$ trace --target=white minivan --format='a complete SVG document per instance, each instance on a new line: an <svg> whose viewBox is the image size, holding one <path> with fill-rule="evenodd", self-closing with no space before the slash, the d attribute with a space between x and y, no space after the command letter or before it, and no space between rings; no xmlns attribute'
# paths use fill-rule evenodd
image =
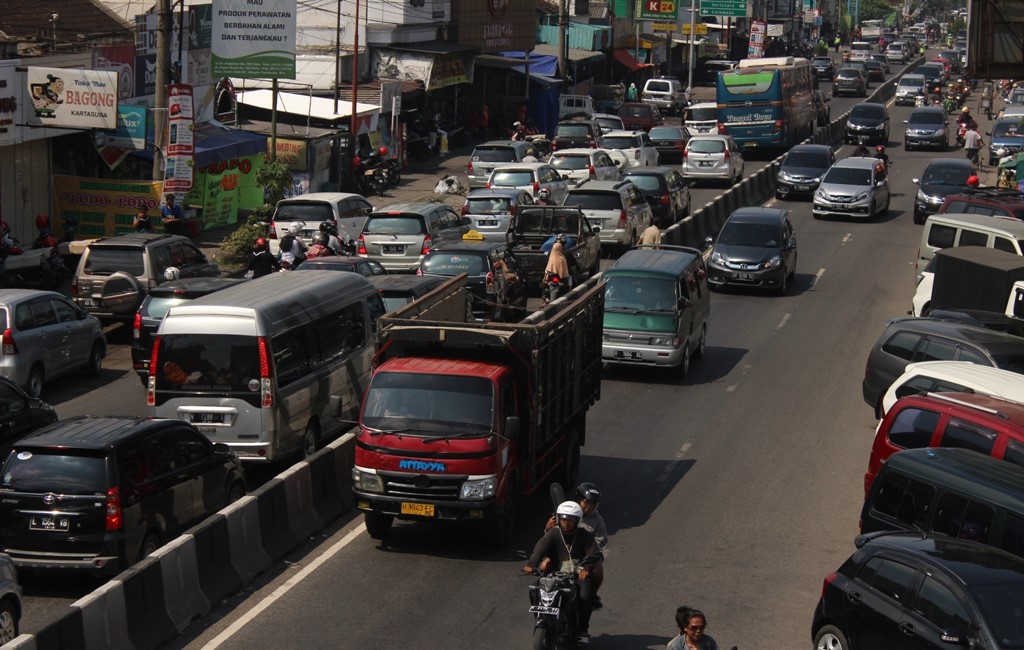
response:
<svg viewBox="0 0 1024 650"><path fill-rule="evenodd" d="M152 415L190 422L214 442L225 443L246 463L266 463L300 453L307 457L357 419L363 393L371 373L376 319L386 312L378 290L362 274L333 271L273 273L170 308L154 339L146 399Z"/></svg>
<svg viewBox="0 0 1024 650"><path fill-rule="evenodd" d="M882 413L877 415L884 416L897 400L905 396L913 394L941 392L972 392L981 393L1008 400L1024 403L1024 375L1007 370L981 365L966 361L941 360L912 363L907 365L905 373L894 381L883 397L882 402Z"/></svg>

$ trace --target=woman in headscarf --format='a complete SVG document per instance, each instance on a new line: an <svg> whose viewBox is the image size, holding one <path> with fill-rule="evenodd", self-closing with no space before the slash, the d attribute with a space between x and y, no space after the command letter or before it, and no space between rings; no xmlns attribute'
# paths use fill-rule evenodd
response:
<svg viewBox="0 0 1024 650"><path fill-rule="evenodd" d="M553 245L548 257L548 259L544 274L544 283L547 284L549 278L553 275L558 275L567 286L571 286L571 279L568 262L563 251L563 243L557 240Z"/></svg>

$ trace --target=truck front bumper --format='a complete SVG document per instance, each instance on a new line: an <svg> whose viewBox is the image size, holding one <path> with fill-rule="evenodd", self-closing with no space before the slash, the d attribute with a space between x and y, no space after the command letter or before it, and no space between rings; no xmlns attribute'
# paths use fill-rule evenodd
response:
<svg viewBox="0 0 1024 650"><path fill-rule="evenodd" d="M683 351L681 347L656 346L644 345L631 345L615 342L609 343L602 343L602 362L611 364L632 365L651 365L669 367L676 367L682 363Z"/></svg>
<svg viewBox="0 0 1024 650"><path fill-rule="evenodd" d="M357 510L409 520L462 521L483 520L498 516L500 509L495 499L476 501L446 501L415 499L405 499L383 495L354 491L355 506Z"/></svg>

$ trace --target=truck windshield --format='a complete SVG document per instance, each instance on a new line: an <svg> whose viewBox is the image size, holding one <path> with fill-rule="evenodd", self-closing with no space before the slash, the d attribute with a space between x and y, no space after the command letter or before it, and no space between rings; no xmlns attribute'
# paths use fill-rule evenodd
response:
<svg viewBox="0 0 1024 650"><path fill-rule="evenodd" d="M491 431L493 427L493 401L491 384L486 378L415 373L385 372L375 376L367 392L361 421L364 426L372 429L430 433L478 431L482 433Z"/></svg>
<svg viewBox="0 0 1024 650"><path fill-rule="evenodd" d="M608 278L605 290L605 308L611 310L648 311L658 311L673 310L678 306L675 291L675 281L667 279L616 275Z"/></svg>

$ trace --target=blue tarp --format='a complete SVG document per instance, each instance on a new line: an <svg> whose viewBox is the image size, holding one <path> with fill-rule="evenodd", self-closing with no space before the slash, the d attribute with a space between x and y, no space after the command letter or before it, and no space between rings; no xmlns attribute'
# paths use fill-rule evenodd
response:
<svg viewBox="0 0 1024 650"><path fill-rule="evenodd" d="M220 162L267 151L268 136L235 129L228 129L207 123L196 125L194 135L194 158L196 167L205 167ZM152 160L153 152L152 147L146 149L132 152L132 155L147 160Z"/></svg>
<svg viewBox="0 0 1024 650"><path fill-rule="evenodd" d="M532 52L529 57L530 67L530 74L534 73L549 76L557 76L557 64L558 60L556 56L544 55L538 55ZM527 57L525 52L519 51L517 52L502 52L498 54L503 57L526 60ZM517 66L512 69L522 73L525 71L525 66Z"/></svg>

